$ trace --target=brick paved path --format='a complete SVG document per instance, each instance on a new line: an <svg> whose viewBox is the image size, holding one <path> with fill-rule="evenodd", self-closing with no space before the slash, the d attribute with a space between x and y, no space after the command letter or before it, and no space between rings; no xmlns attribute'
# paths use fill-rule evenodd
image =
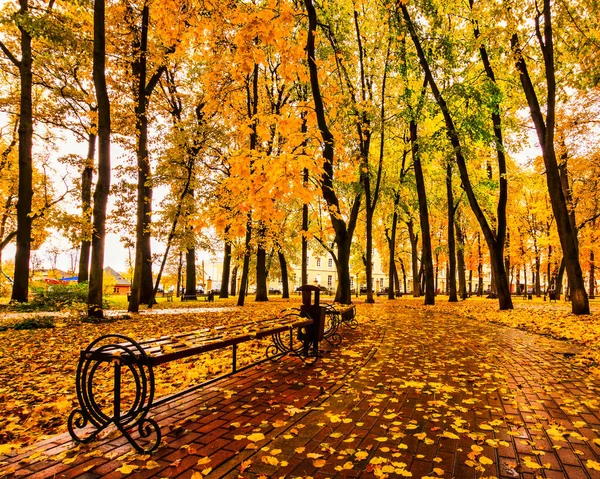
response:
<svg viewBox="0 0 600 479"><path fill-rule="evenodd" d="M343 330L343 345L327 353L317 366L307 367L292 358L254 368L154 410L154 416L164 432L163 444L153 456L138 456L124 440L112 434L90 445L77 447L64 434L43 442L21 455L0 459L0 477L71 478L124 477L122 465L137 466L129 477L249 477L315 477L351 477L536 478L600 478L600 439L599 384L576 366L577 349L565 343L511 329L410 306L359 305L359 330Z"/></svg>

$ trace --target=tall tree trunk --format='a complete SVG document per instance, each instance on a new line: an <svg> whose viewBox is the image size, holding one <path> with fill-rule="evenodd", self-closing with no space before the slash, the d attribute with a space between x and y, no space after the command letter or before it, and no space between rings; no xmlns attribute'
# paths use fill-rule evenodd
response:
<svg viewBox="0 0 600 479"><path fill-rule="evenodd" d="M578 315L590 313L588 296L585 287L578 253L577 232L570 221L568 208L563 189L554 145L555 129L556 87L551 8L551 0L543 0L543 11L535 18L536 36L543 55L547 98L545 109L545 118L532 81L530 77L518 37L516 33L511 37L511 46L514 53L515 63L536 131L541 148L545 167L548 190L564 257L565 265L569 282L572 313ZM540 18L543 14L543 32L540 26Z"/></svg>
<svg viewBox="0 0 600 479"><path fill-rule="evenodd" d="M229 228L227 226L225 233L224 252L223 259L223 268L221 282L221 287L219 295L220 298L228 298L229 284L231 264L231 256L232 246L230 241L228 237Z"/></svg>
<svg viewBox="0 0 600 479"><path fill-rule="evenodd" d="M252 237L252 217L249 211L247 219L246 231L244 248L244 256L242 269L242 273L239 292L238 297L237 306L243 306L245 302L245 298L248 285L249 266L251 253L250 244Z"/></svg>
<svg viewBox="0 0 600 479"><path fill-rule="evenodd" d="M91 215L92 184L96 143L96 133L88 133L88 148L86 162L82 173L81 182L82 216L85 226L91 224L92 214ZM78 274L78 283L83 283L89 281L89 266L91 243L90 238L84 237L81 243L80 252Z"/></svg>
<svg viewBox="0 0 600 479"><path fill-rule="evenodd" d="M473 291L472 289L473 277L473 270L471 269L469 269L469 277L468 281L469 285L469 293L468 291L469 296L471 296Z"/></svg>
<svg viewBox="0 0 600 479"><path fill-rule="evenodd" d="M406 294L407 292L407 277L405 265L404 266L404 262L400 257L400 264L403 276L404 293ZM414 284L414 279L413 282Z"/></svg>
<svg viewBox="0 0 600 479"><path fill-rule="evenodd" d="M483 257L481 241L480 233L478 231L477 235L478 253L478 296L481 296L483 293Z"/></svg>
<svg viewBox="0 0 600 479"><path fill-rule="evenodd" d="M337 239L337 260L336 264L338 273L338 288L336 292L335 301L342 304L351 304L350 285L350 265L351 243L351 237L345 236L345 237ZM358 282L357 281L356 289L358 293L359 287Z"/></svg>
<svg viewBox="0 0 600 479"><path fill-rule="evenodd" d="M510 234L508 230L506 235L505 250L505 258L504 262L505 266L505 271L507 271L507 273L511 271L510 260ZM509 291L513 290L512 289L512 278L513 277L509 276Z"/></svg>
<svg viewBox="0 0 600 479"><path fill-rule="evenodd" d="M280 267L282 283L282 299L289 299L289 282L287 262L283 253L280 248L278 252L278 256Z"/></svg>
<svg viewBox="0 0 600 479"><path fill-rule="evenodd" d="M361 115L361 119L358 125L358 131L364 170L362 175L365 194L366 212L366 271L367 293L366 303L374 303L373 290L373 217L379 196L385 151L385 123L386 119L385 108L385 103L387 68L392 43L388 41L381 91L380 126L381 130L380 137L379 160L376 175L375 186L372 190L371 181L371 174L369 162L371 138L370 120L364 109ZM364 55L362 43L362 38L359 27L357 10L354 14L360 62L362 101L366 103L369 98L367 94L368 88L365 81L365 74Z"/></svg>
<svg viewBox="0 0 600 479"><path fill-rule="evenodd" d="M252 75L248 75L246 79L247 114L248 119L251 123L251 129L249 137L249 149L252 151L256 150L258 138L257 133L256 117L258 110L258 89L259 71L258 64L254 63ZM247 213L247 220L244 250L244 256L240 286L237 305L243 307L248 290L250 255L251 253L250 244L252 237L252 210ZM254 166L251 161L250 168L251 174L254 170Z"/></svg>
<svg viewBox="0 0 600 479"><path fill-rule="evenodd" d="M504 266L504 243L506 227L506 214L507 186L503 161L503 153L501 139L501 129L495 122L496 112L491 116L494 121L494 132L498 142L497 148L500 171L500 191L497 216L498 226L498 231L494 232L488 222L485 214L478 202L470 180L461 141L448 107L434 79L419 38L405 5L401 3L400 7L419 57L420 63L424 71L426 79L436 100L444 118L448 138L453 148L462 184L471 208L481 228L490 251L490 261L493 275L496 280L500 310L513 309L512 301L508 287L508 280Z"/></svg>
<svg viewBox="0 0 600 479"><path fill-rule="evenodd" d="M435 252L435 267L434 271L435 279L435 293L438 294L439 290L438 282L439 274L439 253Z"/></svg>
<svg viewBox="0 0 600 479"><path fill-rule="evenodd" d="M183 253L181 250L179 253L179 257L177 275L177 282L176 287L175 296L178 297L180 296L182 287L181 286L181 281L183 265Z"/></svg>
<svg viewBox="0 0 600 479"><path fill-rule="evenodd" d="M454 199L452 187L452 165L448 161L446 171L447 204L448 224L447 231L448 251L449 261L447 283L449 299L449 302L458 302L456 279L456 258L455 229L455 212Z"/></svg>
<svg viewBox="0 0 600 479"><path fill-rule="evenodd" d="M564 256L564 254L562 258L561 257L561 262L558 268L558 270L556 274L556 283L557 299L560 299L560 294L563 294L564 272L565 273L566 268L566 264Z"/></svg>
<svg viewBox="0 0 600 479"><path fill-rule="evenodd" d="M309 207L308 203L303 203L302 210L301 248L301 286L308 284L308 240L307 236L309 224ZM301 124L301 133L305 139L308 131L307 112L301 112L302 123ZM307 187L309 183L309 172L308 168L303 168L303 186ZM300 98L304 101L308 101L308 91L303 92ZM302 153L306 154L305 149L308 141L304 139Z"/></svg>
<svg viewBox="0 0 600 479"><path fill-rule="evenodd" d="M595 299L595 262L594 249L590 250L589 271L589 299Z"/></svg>
<svg viewBox="0 0 600 479"><path fill-rule="evenodd" d="M16 250L14 279L11 300L19 302L27 302L28 298L29 270L29 264L31 248L32 217L33 179L33 161L32 157L33 135L32 77L32 57L31 36L27 29L28 22L24 21L19 28L21 35L21 60L16 63L19 69L20 79L20 98L18 135L19 139L18 151L19 163ZM20 7L19 15L26 19L29 13L29 0L19 0Z"/></svg>
<svg viewBox="0 0 600 479"><path fill-rule="evenodd" d="M195 248L192 247L187 249L186 254L186 272L185 291L186 299L191 300L197 300L196 291L196 261Z"/></svg>
<svg viewBox="0 0 600 479"><path fill-rule="evenodd" d="M237 294L237 277L238 267L239 266L235 265L232 271L231 280L231 285L230 287L231 295L234 296Z"/></svg>
<svg viewBox="0 0 600 479"><path fill-rule="evenodd" d="M394 262L394 273L396 292L399 293L400 291L400 281L399 277L398 270ZM403 291L402 291L405 295L407 292L407 279L405 271L403 269Z"/></svg>
<svg viewBox="0 0 600 479"><path fill-rule="evenodd" d="M367 289L365 303L374 303L373 290L374 290L373 283L373 238L372 234L373 230L373 214L374 212L372 208L368 207L366 213L366 220L365 224L366 228L366 256L365 260L366 278L366 285ZM370 194L365 200L369 201Z"/></svg>
<svg viewBox="0 0 600 479"><path fill-rule="evenodd" d="M539 252L536 252L535 263L535 293L537 297L541 297L541 292L540 271L541 266L540 261L540 257Z"/></svg>
<svg viewBox="0 0 600 479"><path fill-rule="evenodd" d="M361 195L356 195L348 216L348 224L340 215L340 202L335 192L333 183L334 175L334 151L335 139L328 127L318 76L318 71L315 56L315 38L317 27L317 15L312 0L305 0L305 5L308 17L308 31L306 49L314 107L316 117L323 144L323 172L321 176L321 192L330 212L330 218L335 234L335 243L337 247L337 256L336 265L338 273L338 286L335 301L344 304L351 304L350 281L350 247L360 207Z"/></svg>
<svg viewBox="0 0 600 479"><path fill-rule="evenodd" d="M464 257L464 253L465 239L462 229L458 221L455 221L455 230L456 238L458 245L456 253L457 255L458 284L458 289L459 297L464 300L467 298L465 261Z"/></svg>
<svg viewBox="0 0 600 479"><path fill-rule="evenodd" d="M147 304L148 308L152 308L156 301L155 300L160 284L162 276L177 229L177 226L182 213L185 199L187 196L194 197L194 191L191 187L193 176L195 160L196 155L189 155L186 166L187 174L186 181L177 203L176 211L167 240L166 248L160 265L155 284L152 290ZM193 247L186 252L186 294L190 296L190 290L193 291L191 299L196 299L196 283L195 260L195 251ZM180 250L180 268L178 274L178 284L181 271L181 262L182 254Z"/></svg>
<svg viewBox="0 0 600 479"><path fill-rule="evenodd" d="M268 301L267 275L266 258L266 251L263 246L259 245L257 248L256 261L256 288L255 301L260 302ZM263 229L259 235L261 237L265 234Z"/></svg>
<svg viewBox="0 0 600 479"><path fill-rule="evenodd" d="M414 231L414 227L412 217L407 224L409 234L409 238L411 246L411 260L413 280L413 297L421 297L421 290L419 276L418 248L418 235Z"/></svg>
<svg viewBox="0 0 600 479"><path fill-rule="evenodd" d="M553 252L551 244L548 247L548 256L546 272L547 282L549 288L553 283L553 278L551 270L552 254Z"/></svg>
<svg viewBox="0 0 600 479"><path fill-rule="evenodd" d="M386 229L386 236L388 244L389 254L388 286L388 299L395 299L395 287L394 276L396 267L395 264L395 248L398 218L398 214L395 209L392 217L391 236L390 234L390 230ZM400 196L398 192L396 192L395 197L394 206L397 206Z"/></svg>
<svg viewBox="0 0 600 479"><path fill-rule="evenodd" d="M423 267L425 283L424 300L424 305L431 305L435 304L435 294L431 238L430 227L427 201L423 171L420 156L418 137L418 128L416 120L411 119L409 126L411 146L419 206L419 217L421 229L422 243L422 252L421 259Z"/></svg>
<svg viewBox="0 0 600 479"><path fill-rule="evenodd" d="M308 285L308 240L306 237L306 233L308 232L309 218L308 204L304 202L302 210L302 230L301 241L302 254L301 279L301 285ZM308 169L305 168L303 172L303 184L306 186L308 183Z"/></svg>
<svg viewBox="0 0 600 479"><path fill-rule="evenodd" d="M135 55L132 65L132 70L136 83L136 102L135 111L136 117L137 147L136 151L138 176L137 189L136 244L136 256L131 298L128 311L135 312L139 311L139 304L150 302L153 290L151 243L151 229L152 200L153 190L151 184L151 172L148 154L148 120L147 113L149 98L165 68L160 68L147 85L147 50L149 22L149 6L145 3L142 10L142 21L139 36L134 39L134 47Z"/></svg>
<svg viewBox="0 0 600 479"><path fill-rule="evenodd" d="M94 0L94 37L93 60L93 76L98 108L98 176L93 201L93 223L92 246L88 300L88 316L100 318L104 317L102 307L103 277L106 225L106 215L111 173L110 142L111 127L110 104L107 89L105 72L106 68L105 5L104 0Z"/></svg>

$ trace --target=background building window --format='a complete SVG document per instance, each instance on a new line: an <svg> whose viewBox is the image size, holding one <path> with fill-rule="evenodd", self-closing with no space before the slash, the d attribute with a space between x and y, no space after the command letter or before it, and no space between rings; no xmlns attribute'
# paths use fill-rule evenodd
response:
<svg viewBox="0 0 600 479"><path fill-rule="evenodd" d="M333 266L333 262L332 258L329 258L328 261L328 268L332 268Z"/></svg>
<svg viewBox="0 0 600 479"><path fill-rule="evenodd" d="M327 283L328 287L331 287L333 283L333 279L332 275L328 275Z"/></svg>
<svg viewBox="0 0 600 479"><path fill-rule="evenodd" d="M316 261L316 267L321 267L321 258L317 258Z"/></svg>

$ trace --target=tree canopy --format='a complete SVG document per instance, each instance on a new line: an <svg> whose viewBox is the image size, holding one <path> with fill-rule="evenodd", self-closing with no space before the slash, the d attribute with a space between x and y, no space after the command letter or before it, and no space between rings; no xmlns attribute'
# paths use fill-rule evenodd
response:
<svg viewBox="0 0 600 479"><path fill-rule="evenodd" d="M16 241L12 300L26 302L31 250L39 247L50 230L62 230L80 253L79 277L90 282L90 314L101 314L102 266L108 253L103 247L106 228L119 230L125 244L135 249L131 311L152 300L164 269L173 269L185 254L188 271L186 289L195 289L195 250L207 249L228 259L221 289L244 298L249 283L256 284L256 300L267 300L268 278L287 274L287 263L306 263L307 252L301 241L331 257L337 267L337 301L350 303L354 270L365 278L368 301L373 301L373 251L378 253L387 269L389 299L410 278L412 292L432 305L435 293L446 288L452 301L482 289L484 272L491 273L491 295L497 295L500 309L512 309L511 294L531 286L536 294L567 285L575 314L589 313L588 296L595 296L595 227L598 220L600 68L597 2L536 0L520 2L359 1L275 0L217 2L136 0L126 2L21 0L5 2L0 13L0 251ZM82 153L61 158L64 174L49 174L48 163L56 163L66 131L80 143ZM169 245L163 258L151 253L151 239ZM111 144L120 146L125 157L110 165ZM442 270L447 281L443 289L436 281ZM531 144L537 145L527 159L522 152Z"/></svg>

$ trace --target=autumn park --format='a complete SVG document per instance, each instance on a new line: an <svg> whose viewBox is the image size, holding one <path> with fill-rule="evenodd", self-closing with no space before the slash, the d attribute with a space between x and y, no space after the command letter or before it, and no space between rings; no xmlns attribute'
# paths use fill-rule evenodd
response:
<svg viewBox="0 0 600 479"><path fill-rule="evenodd" d="M597 0L448 0L0 0L0 478L233 478L600 479L600 300L595 267L600 221L600 9Z"/></svg>

